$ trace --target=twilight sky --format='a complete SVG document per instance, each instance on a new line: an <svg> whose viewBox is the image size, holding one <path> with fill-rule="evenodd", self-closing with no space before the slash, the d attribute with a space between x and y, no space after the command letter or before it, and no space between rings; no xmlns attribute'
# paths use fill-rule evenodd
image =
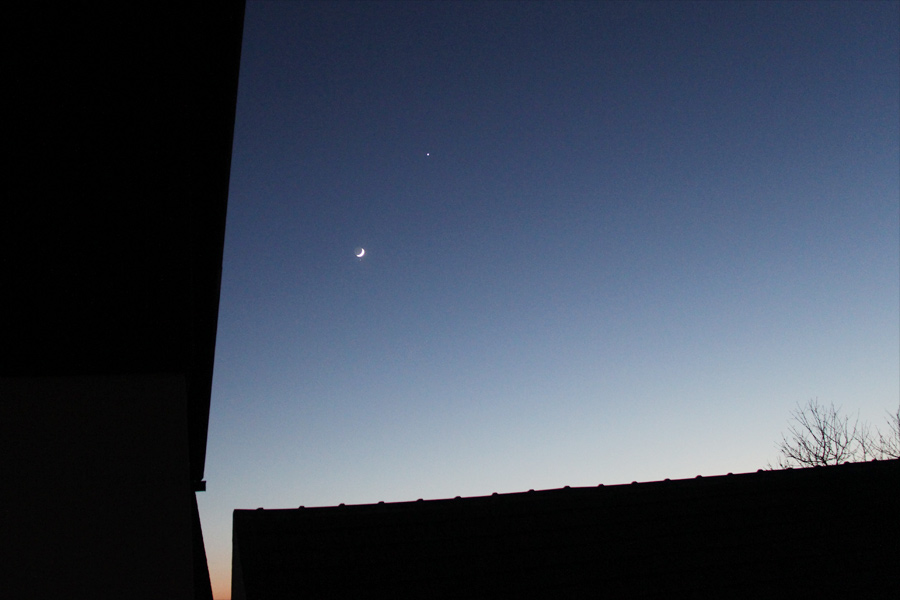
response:
<svg viewBox="0 0 900 600"><path fill-rule="evenodd" d="M401 501L745 472L767 466L794 404L814 398L839 404L877 425L900 400L900 2L820 3L256 2L246 9L206 470L208 491L198 496L216 599L230 598L231 510Z"/></svg>

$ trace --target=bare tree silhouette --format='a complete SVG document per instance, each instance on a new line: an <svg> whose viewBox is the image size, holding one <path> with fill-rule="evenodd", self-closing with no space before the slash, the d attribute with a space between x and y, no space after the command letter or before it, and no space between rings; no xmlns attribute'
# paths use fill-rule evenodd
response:
<svg viewBox="0 0 900 600"><path fill-rule="evenodd" d="M900 406L899 404L897 410L886 419L888 426L888 434L883 434L880 430L878 433L878 439L876 443L875 450L878 459L900 459Z"/></svg>
<svg viewBox="0 0 900 600"><path fill-rule="evenodd" d="M780 456L774 468L784 468L821 466L878 459L900 458L900 408L888 417L889 432L884 433L876 428L874 434L867 423L860 422L858 415L854 417L842 414L841 409L832 403L826 406L813 399L803 406L799 405L791 413L791 424L779 443Z"/></svg>

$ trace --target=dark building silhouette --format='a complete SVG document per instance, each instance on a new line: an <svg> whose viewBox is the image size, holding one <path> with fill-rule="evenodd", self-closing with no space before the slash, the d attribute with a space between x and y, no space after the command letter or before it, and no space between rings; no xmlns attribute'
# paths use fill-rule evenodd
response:
<svg viewBox="0 0 900 600"><path fill-rule="evenodd" d="M5 11L7 31L5 192L0 220L0 449L2 460L0 515L4 576L0 594L9 598L211 598L211 592L195 496L202 488L244 6L241 0L204 5L189 3L23 3Z"/></svg>
<svg viewBox="0 0 900 600"><path fill-rule="evenodd" d="M486 497L283 510L236 510L233 518L233 600L281 598L809 598L896 598L900 560L900 517L897 500L900 481L900 460L797 470L772 471L681 480L493 495Z"/></svg>

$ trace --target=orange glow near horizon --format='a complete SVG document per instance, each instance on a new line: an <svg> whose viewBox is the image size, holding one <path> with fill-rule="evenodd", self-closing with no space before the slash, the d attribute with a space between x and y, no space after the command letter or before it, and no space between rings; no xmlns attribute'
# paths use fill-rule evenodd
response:
<svg viewBox="0 0 900 600"><path fill-rule="evenodd" d="M213 596L214 600L231 600L231 565L209 560L209 572Z"/></svg>

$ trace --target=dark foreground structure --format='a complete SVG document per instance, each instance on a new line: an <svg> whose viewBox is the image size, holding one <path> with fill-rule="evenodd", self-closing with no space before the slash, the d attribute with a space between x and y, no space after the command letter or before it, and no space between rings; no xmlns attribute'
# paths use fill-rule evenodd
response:
<svg viewBox="0 0 900 600"><path fill-rule="evenodd" d="M796 470L772 471L682 480L554 490L443 500L283 510L237 510L234 514L232 599L329 598L894 598L900 584L900 516L897 499L900 488L900 460Z"/></svg>
<svg viewBox="0 0 900 600"><path fill-rule="evenodd" d="M0 232L0 519L3 598L210 599L211 590L195 494L205 488L203 479L244 7L242 0L213 3L21 3L5 8L7 57L4 186Z"/></svg>

